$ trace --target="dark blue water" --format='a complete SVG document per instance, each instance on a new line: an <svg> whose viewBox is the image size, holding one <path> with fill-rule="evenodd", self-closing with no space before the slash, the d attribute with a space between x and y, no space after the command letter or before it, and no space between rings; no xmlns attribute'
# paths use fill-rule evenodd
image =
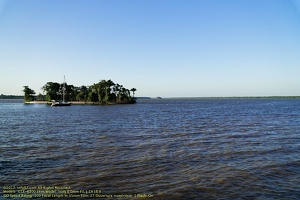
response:
<svg viewBox="0 0 300 200"><path fill-rule="evenodd" d="M300 99L165 99L163 100L140 100L137 104L106 106L77 105L55 108L45 105L26 105L12 101L1 100L0 105L0 185L29 186L69 186L75 190L100 189L103 194L151 194L153 199L300 199Z"/></svg>

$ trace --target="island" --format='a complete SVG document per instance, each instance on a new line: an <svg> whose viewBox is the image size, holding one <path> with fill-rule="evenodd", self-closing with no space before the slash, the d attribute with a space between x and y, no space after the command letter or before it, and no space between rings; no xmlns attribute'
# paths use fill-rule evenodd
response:
<svg viewBox="0 0 300 200"><path fill-rule="evenodd" d="M23 93L24 91L24 103L50 103L54 100L55 101L63 99L63 94L65 95L64 98L65 100L70 102L73 104L89 104L102 105L125 104L132 104L136 103L136 99L134 95L137 89L135 88L127 89L122 85L115 83L111 80L102 80L90 86L83 86L77 87L73 85L68 85L67 83L47 82L42 88L44 95L40 94L36 95L35 91L31 89L27 86L24 86ZM130 95L132 91L132 96Z"/></svg>

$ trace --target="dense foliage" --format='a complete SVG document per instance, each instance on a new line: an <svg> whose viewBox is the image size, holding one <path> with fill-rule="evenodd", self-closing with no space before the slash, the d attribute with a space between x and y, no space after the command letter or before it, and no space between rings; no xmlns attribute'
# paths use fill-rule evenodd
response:
<svg viewBox="0 0 300 200"><path fill-rule="evenodd" d="M24 91L24 101L26 102L33 101L35 97L34 98L35 93L34 90L30 89L28 86L24 86L23 93Z"/></svg>
<svg viewBox="0 0 300 200"><path fill-rule="evenodd" d="M121 85L117 84L110 80L101 80L101 81L92 85L88 87L86 86L76 87L72 85L64 84L65 88L65 101L78 101L91 102L108 103L112 102L119 103L134 103L135 101L134 97L135 87L130 90L125 88ZM58 100L62 99L63 89L63 84L52 82L47 82L42 88L46 95L45 94L44 100L50 101L53 100ZM134 96L129 95L131 90Z"/></svg>
<svg viewBox="0 0 300 200"><path fill-rule="evenodd" d="M1 94L0 97L0 99L23 99L24 97L25 96L13 95L7 95Z"/></svg>

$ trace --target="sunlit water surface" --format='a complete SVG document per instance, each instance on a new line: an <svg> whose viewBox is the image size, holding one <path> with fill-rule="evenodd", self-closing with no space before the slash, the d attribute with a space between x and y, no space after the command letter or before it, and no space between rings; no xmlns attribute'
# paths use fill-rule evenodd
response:
<svg viewBox="0 0 300 200"><path fill-rule="evenodd" d="M69 186L73 189L101 189L102 193L152 194L155 199L300 199L300 99L168 99L158 100L139 100L137 104L131 105L99 106L75 106L54 108L46 105L26 105L17 101L0 100L0 186L10 185L49 186Z"/></svg>

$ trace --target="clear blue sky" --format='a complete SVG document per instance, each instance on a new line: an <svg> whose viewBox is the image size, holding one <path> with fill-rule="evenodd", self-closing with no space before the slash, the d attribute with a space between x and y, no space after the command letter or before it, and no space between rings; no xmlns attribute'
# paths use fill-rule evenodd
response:
<svg viewBox="0 0 300 200"><path fill-rule="evenodd" d="M23 85L27 85L38 93L47 81L62 82L65 74L68 83L76 86L90 85L102 79L111 79L127 88L137 87L136 96L189 97L236 96L300 95L300 2L296 0L7 0L0 0L0 94L22 94Z"/></svg>

